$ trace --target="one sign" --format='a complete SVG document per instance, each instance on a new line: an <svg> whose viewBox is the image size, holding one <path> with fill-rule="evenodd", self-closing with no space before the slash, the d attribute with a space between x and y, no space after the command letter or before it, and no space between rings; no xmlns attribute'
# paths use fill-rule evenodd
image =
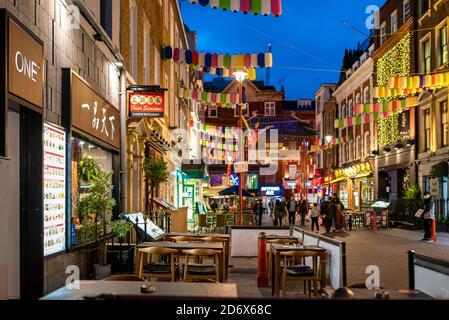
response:
<svg viewBox="0 0 449 320"><path fill-rule="evenodd" d="M237 174L231 174L230 181L231 185L234 186L239 186L240 182L239 177Z"/></svg>
<svg viewBox="0 0 449 320"><path fill-rule="evenodd" d="M12 94L40 108L43 108L43 92L44 86L43 45L34 38L17 24L13 20L9 19L8 24L9 28L8 55L8 91Z"/></svg>
<svg viewBox="0 0 449 320"><path fill-rule="evenodd" d="M289 190L295 190L297 185L296 181L285 181L284 184L284 189Z"/></svg>
<svg viewBox="0 0 449 320"><path fill-rule="evenodd" d="M85 82L76 74L72 72L71 97L71 106L72 126L91 136L100 140L118 149L120 148L120 114L118 110L100 96Z"/></svg>
<svg viewBox="0 0 449 320"><path fill-rule="evenodd" d="M234 164L234 172L237 173L243 173L248 172L248 162L237 162L235 163Z"/></svg>
<svg viewBox="0 0 449 320"><path fill-rule="evenodd" d="M297 173L297 165L289 165L289 175L291 179L296 179Z"/></svg>
<svg viewBox="0 0 449 320"><path fill-rule="evenodd" d="M44 211L44 257L65 250L66 242L66 133L62 130L44 122L43 139L44 147L44 157L43 168L44 175L43 179L44 185L43 195Z"/></svg>
<svg viewBox="0 0 449 320"><path fill-rule="evenodd" d="M165 92L156 92L154 93L129 93L129 112L131 117L139 117L160 118L164 117L165 105Z"/></svg>
<svg viewBox="0 0 449 320"><path fill-rule="evenodd" d="M264 185L266 186L261 186L260 191L260 196L282 196L282 187L278 185L274 185L270 186Z"/></svg>

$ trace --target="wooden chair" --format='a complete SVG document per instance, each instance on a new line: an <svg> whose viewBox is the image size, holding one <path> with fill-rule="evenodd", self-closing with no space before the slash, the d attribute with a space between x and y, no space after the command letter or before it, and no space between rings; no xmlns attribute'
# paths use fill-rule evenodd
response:
<svg viewBox="0 0 449 320"><path fill-rule="evenodd" d="M141 257L138 276L145 279L150 281L154 278L159 279L169 279L173 282L177 280L179 276L179 259L178 250L168 248L158 247L151 247L149 248L143 248L138 250L141 255ZM153 259L153 255L159 255L159 261L154 263ZM164 261L164 257L169 257L169 261Z"/></svg>
<svg viewBox="0 0 449 320"><path fill-rule="evenodd" d="M183 273L184 277L183 278L184 281L204 280L206 281L219 282L219 275L220 271L219 256L222 253L218 250L196 249L190 250L184 250L183 252L186 256L186 258ZM190 263L190 258L192 257L199 261L204 261L204 258L213 258L213 264L199 263Z"/></svg>
<svg viewBox="0 0 449 320"><path fill-rule="evenodd" d="M210 228L210 226L208 222L208 216L205 214L198 214L197 217L197 221L198 231L201 232L205 229L209 230Z"/></svg>
<svg viewBox="0 0 449 320"><path fill-rule="evenodd" d="M318 281L320 281L319 261L321 254L321 252L310 250L305 251L295 251L281 252L281 257L284 257L284 262L282 276L282 290L285 295L286 282L288 278L301 281L305 282L304 283L304 293L307 294L307 286L309 298L311 297L311 282L313 282L314 296L318 296ZM291 264L291 260L297 261L299 258L299 261L304 262L307 257L312 258L312 267L302 264Z"/></svg>
<svg viewBox="0 0 449 320"><path fill-rule="evenodd" d="M216 217L215 232L219 232L220 231L224 232L227 225L227 219L226 215L222 214L217 214Z"/></svg>
<svg viewBox="0 0 449 320"><path fill-rule="evenodd" d="M268 267L267 265L268 275L271 275L271 245L274 244L292 245L300 243L301 242L297 239L288 239L278 238L280 239L273 238L275 239L271 239L267 240L267 243L269 250L267 253L267 259Z"/></svg>
<svg viewBox="0 0 449 320"><path fill-rule="evenodd" d="M146 280L135 275L114 275L102 280L103 281L134 281L139 282L139 281L143 282L147 281Z"/></svg>

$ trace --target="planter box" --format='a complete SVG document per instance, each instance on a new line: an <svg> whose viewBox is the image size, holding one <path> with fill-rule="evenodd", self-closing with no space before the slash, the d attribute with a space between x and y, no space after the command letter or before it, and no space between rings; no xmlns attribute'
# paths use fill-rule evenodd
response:
<svg viewBox="0 0 449 320"><path fill-rule="evenodd" d="M112 264L112 273L132 273L134 268L134 254L135 250L134 246L129 246L128 244L124 245L107 245L107 263Z"/></svg>

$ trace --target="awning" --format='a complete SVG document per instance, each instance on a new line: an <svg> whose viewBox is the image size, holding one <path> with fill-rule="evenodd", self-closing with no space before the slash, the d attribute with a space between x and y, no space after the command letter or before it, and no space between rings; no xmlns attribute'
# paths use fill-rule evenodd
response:
<svg viewBox="0 0 449 320"><path fill-rule="evenodd" d="M219 195L219 193L229 187L230 186L216 186L218 187L203 188L203 196L206 197L214 197Z"/></svg>
<svg viewBox="0 0 449 320"><path fill-rule="evenodd" d="M447 161L443 161L433 166L432 165L430 172L430 176L433 177L445 177L449 176L448 163Z"/></svg>
<svg viewBox="0 0 449 320"><path fill-rule="evenodd" d="M366 173L362 173L355 176L351 177L351 179L357 179L369 177L373 175L373 172L368 172Z"/></svg>
<svg viewBox="0 0 449 320"><path fill-rule="evenodd" d="M175 207L164 200L159 198L152 198L153 201L157 206L162 208L166 210L173 210L171 211L177 210L176 207Z"/></svg>
<svg viewBox="0 0 449 320"><path fill-rule="evenodd" d="M198 163L193 162L195 161L190 161L190 163L182 163L182 170L189 179L197 179L201 180L204 178L205 172L205 166L204 162Z"/></svg>

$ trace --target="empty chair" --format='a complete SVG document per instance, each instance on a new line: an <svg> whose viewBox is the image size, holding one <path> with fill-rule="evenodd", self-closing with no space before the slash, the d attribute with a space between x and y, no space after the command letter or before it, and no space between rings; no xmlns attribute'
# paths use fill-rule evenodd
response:
<svg viewBox="0 0 449 320"><path fill-rule="evenodd" d="M143 282L147 280L135 275L114 275L102 280L103 281L134 281L138 282L139 281Z"/></svg>
<svg viewBox="0 0 449 320"><path fill-rule="evenodd" d="M172 242L179 243L196 242L201 242L201 239L196 237L186 236L172 236L169 238Z"/></svg>
<svg viewBox="0 0 449 320"><path fill-rule="evenodd" d="M192 250L184 250L183 252L186 256L183 274L184 281L193 281L197 280L206 281L219 282L220 265L219 264L219 255L222 253L218 250L194 249ZM201 263L191 263L190 261L192 257L196 261L201 261ZM209 258L212 258L212 263L206 262L202 262Z"/></svg>
<svg viewBox="0 0 449 320"><path fill-rule="evenodd" d="M217 214L216 218L215 231L216 232L225 232L226 227L227 223L227 219L226 215L222 214Z"/></svg>
<svg viewBox="0 0 449 320"><path fill-rule="evenodd" d="M198 231L201 232L205 229L209 230L210 228L210 226L208 222L207 215L203 214L198 214L197 217L197 221Z"/></svg>
<svg viewBox="0 0 449 320"><path fill-rule="evenodd" d="M299 239L293 238L288 239L284 238L273 238L267 240L267 244L269 245L267 255L268 255L267 260L268 265L267 268L268 275L271 275L271 245L274 244L292 245L300 243Z"/></svg>
<svg viewBox="0 0 449 320"><path fill-rule="evenodd" d="M147 280L156 279L169 279L173 282L178 279L179 273L179 260L178 251L174 249L159 247L152 247L148 248L138 249L141 256L138 276ZM152 260L155 256L158 258L157 261Z"/></svg>
<svg viewBox="0 0 449 320"><path fill-rule="evenodd" d="M321 253L319 251L307 250L305 251L295 251L281 252L281 255L284 259L284 264L282 267L282 289L285 295L286 283L288 279L304 282L304 293L307 294L307 287L309 297L311 297L311 284L313 281L314 296L317 296L318 292L318 281L320 280L319 267L319 261ZM312 257L312 267L302 264L290 264L292 260L299 261L303 262L307 257Z"/></svg>

